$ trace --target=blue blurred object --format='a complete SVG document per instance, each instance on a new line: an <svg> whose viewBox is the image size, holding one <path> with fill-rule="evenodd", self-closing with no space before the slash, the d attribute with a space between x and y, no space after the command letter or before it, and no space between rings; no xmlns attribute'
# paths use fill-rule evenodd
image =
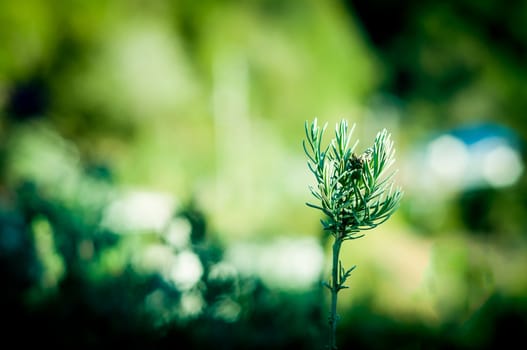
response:
<svg viewBox="0 0 527 350"><path fill-rule="evenodd" d="M431 175L426 180L424 184L428 187L456 192L478 188L499 188L511 186L518 181L524 170L524 165L521 155L523 151L523 143L518 134L504 125L492 123L482 123L458 127L447 132L436 135L425 145L422 162L426 167L426 173Z"/></svg>
<svg viewBox="0 0 527 350"><path fill-rule="evenodd" d="M492 139L494 138L503 140L515 149L520 150L521 148L521 140L518 134L508 127L500 124L487 122L489 123L482 123L464 126L456 128L450 131L449 134L460 139L468 146L475 144L484 140Z"/></svg>

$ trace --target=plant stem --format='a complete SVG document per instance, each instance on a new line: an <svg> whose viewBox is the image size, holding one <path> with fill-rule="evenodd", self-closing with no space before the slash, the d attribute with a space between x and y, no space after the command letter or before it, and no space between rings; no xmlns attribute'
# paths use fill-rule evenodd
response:
<svg viewBox="0 0 527 350"><path fill-rule="evenodd" d="M330 330L329 340L329 344L330 350L334 350L337 349L336 342L336 335L337 317L338 319L337 310L337 298L340 287L339 272L339 255L342 241L338 233L333 244L332 276L331 283L331 304L329 320Z"/></svg>

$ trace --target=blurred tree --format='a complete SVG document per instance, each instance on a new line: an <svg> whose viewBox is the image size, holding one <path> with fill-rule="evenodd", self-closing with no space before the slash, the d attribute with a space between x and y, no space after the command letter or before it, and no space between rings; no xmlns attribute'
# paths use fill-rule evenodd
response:
<svg viewBox="0 0 527 350"><path fill-rule="evenodd" d="M523 1L502 2L498 1L405 1L396 3L383 0L368 1L354 0L344 0L347 7L359 20L375 51L382 57L387 72L381 88L405 100L406 109L402 120L409 129L429 125L436 128L445 129L470 120L490 120L503 123L518 131L524 140L527 136L527 129L523 120L523 111L527 108L525 90L521 88L527 78L527 69L524 63L527 52L527 31L523 25L527 20L527 4Z"/></svg>

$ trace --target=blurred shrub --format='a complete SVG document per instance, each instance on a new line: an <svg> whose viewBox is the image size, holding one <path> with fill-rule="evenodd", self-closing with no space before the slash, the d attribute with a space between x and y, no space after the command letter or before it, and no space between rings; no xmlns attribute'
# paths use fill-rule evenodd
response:
<svg viewBox="0 0 527 350"><path fill-rule="evenodd" d="M80 211L66 209L61 201L49 199L37 184L25 180L15 190L2 194L0 249L0 261L5 287L0 295L0 301L8 321L5 329L9 335L5 341L16 340L20 345L33 340L23 337L23 333L38 336L42 344L76 346L136 345L165 347L220 348L310 348L319 342L319 296L316 291L294 294L269 290L255 277L241 278L233 267L222 261L222 247L208 236L204 215L193 205L185 206L173 214L175 218L189 220L192 235L187 248L171 248L170 243L158 235L128 236L102 229L98 221ZM146 269L136 260L153 246L164 246L178 257L197 256L203 271L197 283L189 285L173 283L161 270ZM182 270L184 274L193 273L188 264Z"/></svg>

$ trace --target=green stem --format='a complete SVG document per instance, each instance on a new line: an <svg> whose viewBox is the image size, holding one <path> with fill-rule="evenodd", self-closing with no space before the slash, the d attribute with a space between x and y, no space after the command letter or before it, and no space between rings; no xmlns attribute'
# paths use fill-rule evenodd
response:
<svg viewBox="0 0 527 350"><path fill-rule="evenodd" d="M340 287L339 272L339 255L342 242L341 238L338 233L333 244L332 276L331 283L331 304L329 320L330 331L329 340L329 348L332 350L337 349L336 340L336 335L337 317L338 319L337 310L337 298Z"/></svg>

